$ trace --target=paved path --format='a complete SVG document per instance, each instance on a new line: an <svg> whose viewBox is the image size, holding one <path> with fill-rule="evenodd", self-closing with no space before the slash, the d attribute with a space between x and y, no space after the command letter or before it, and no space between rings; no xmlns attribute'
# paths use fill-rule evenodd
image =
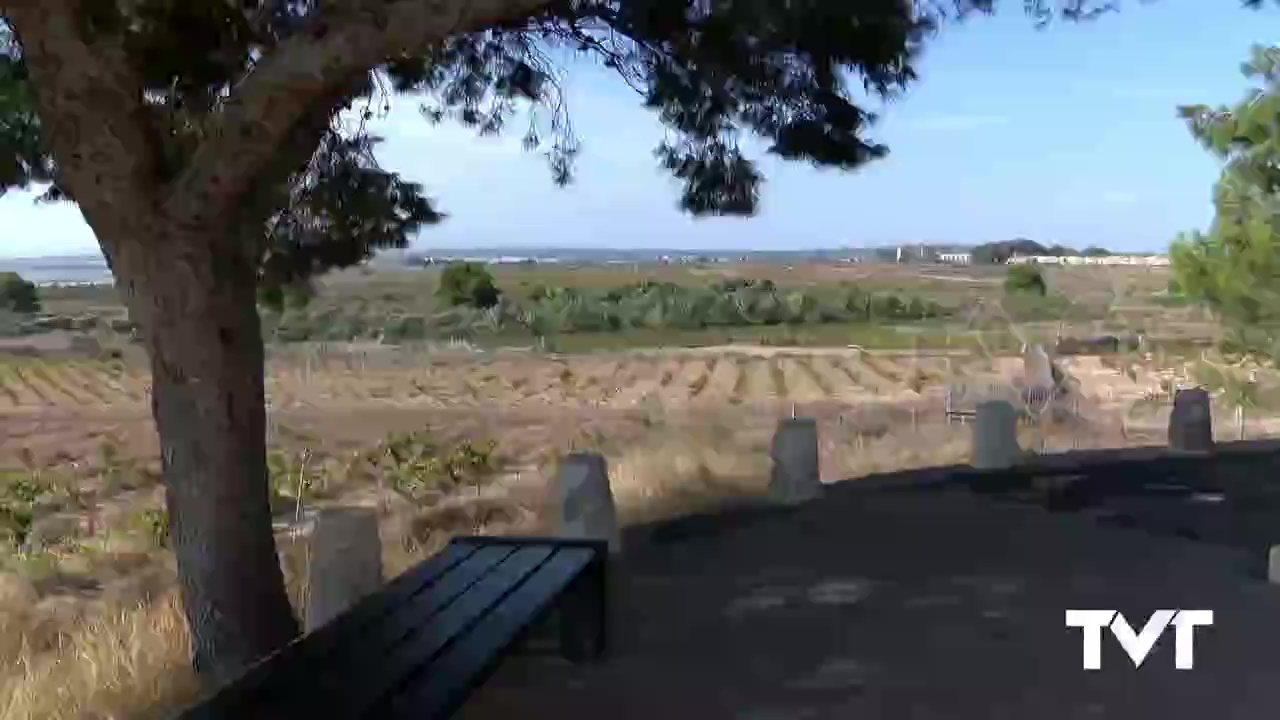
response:
<svg viewBox="0 0 1280 720"><path fill-rule="evenodd" d="M1212 719L1273 717L1280 708L1280 590L1247 578L1244 556L1221 547L1094 526L1085 518L985 500L960 492L905 494L841 490L800 510L685 522L653 534L651 543L630 547L627 572L618 578L614 656L598 666L580 670L551 659L521 658L508 662L460 714L460 718L759 719L769 718L1052 720L1070 718ZM1137 671L1111 636L1104 638L1103 671L1082 671L1080 631L1064 627L1065 608L1119 608L1137 625L1157 608L1210 608L1217 614L1215 627L1197 632L1195 670L1174 670L1172 630Z"/></svg>

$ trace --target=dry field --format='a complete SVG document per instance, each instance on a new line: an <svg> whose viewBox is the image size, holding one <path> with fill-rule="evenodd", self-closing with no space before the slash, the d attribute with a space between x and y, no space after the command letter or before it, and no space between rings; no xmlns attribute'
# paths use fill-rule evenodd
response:
<svg viewBox="0 0 1280 720"><path fill-rule="evenodd" d="M968 452L968 429L944 422L941 399L948 380L1000 381L1020 373L1017 359L890 354L844 349L737 347L556 356L513 351L483 353L337 346L277 349L267 364L274 488L277 494L283 567L298 603L307 579L291 536L290 519L326 503L361 503L381 509L387 569L393 574L439 547L453 533L536 531L551 519L543 496L558 455L573 449L596 449L608 457L621 514L627 523L648 520L763 489L769 469L768 444L775 422L794 412L819 419L823 478L835 480L906 467L963 462ZM153 718L190 698L194 688L185 664L184 629L172 595L173 571L164 540L156 442L149 418L147 372L124 361L16 356L0 362L0 457L2 502L31 508L24 544L0 556L0 718ZM1111 359L1079 356L1064 363L1080 390L1082 422L1027 429L1026 447L1044 451L1161 442L1160 433L1125 432L1121 420L1127 408L1167 387L1173 374L1145 365L1126 373ZM472 473L425 489L384 460L395 443L420 457L446 457L465 447L484 456Z"/></svg>
<svg viewBox="0 0 1280 720"><path fill-rule="evenodd" d="M287 525L296 512L327 503L370 503L383 509L387 570L393 574L441 545L450 534L533 529L547 520L542 494L556 457L571 449L601 449L610 460L622 513L630 521L641 521L761 487L768 470L767 448L773 421L797 408L823 417L825 475L834 478L877 469L963 458L963 436L949 437L950 446L911 441L889 426L911 427L900 405L925 400L946 366L937 360L913 363L850 352L712 351L555 357L512 352L480 355L337 347L278 351L268 365L274 484L280 492L281 557L295 599L301 602L306 578ZM164 544L156 442L148 415L148 373L120 361L14 356L0 364L0 460L5 508L30 508L24 547L11 547L0 559L0 716L7 718L152 717L190 698L194 688L185 666L183 626L172 595L173 567ZM442 491L420 495L377 461L396 433L417 433L433 445L421 455L445 456L458 446L494 449L482 472ZM315 490L290 494L296 481Z"/></svg>

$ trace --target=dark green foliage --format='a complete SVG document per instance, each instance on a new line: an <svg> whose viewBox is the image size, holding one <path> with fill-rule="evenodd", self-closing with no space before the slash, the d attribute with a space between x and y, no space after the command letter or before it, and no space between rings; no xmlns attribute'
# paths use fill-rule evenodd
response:
<svg viewBox="0 0 1280 720"><path fill-rule="evenodd" d="M433 496L437 497L464 487L481 485L498 466L497 446L495 442L475 443L465 440L455 445L444 445L426 432L390 435L365 455L365 461L373 472L387 480L392 488L413 500L423 500Z"/></svg>
<svg viewBox="0 0 1280 720"><path fill-rule="evenodd" d="M1009 265L1004 282L1004 291L1009 294L1028 294L1037 295L1042 297L1046 295L1048 290L1043 274L1039 268L1031 264Z"/></svg>
<svg viewBox="0 0 1280 720"><path fill-rule="evenodd" d="M420 93L428 120L454 120L483 133L499 133L521 108L530 111L526 147L545 153L556 182L568 182L579 144L564 113L552 56L566 49L594 59L632 86L672 132L655 150L661 164L684 183L680 206L694 214L751 214L763 179L738 142L744 129L766 139L769 152L786 159L848 169L885 155L886 148L864 136L874 117L857 100L854 90L891 98L916 77L911 64L929 35L945 22L992 9L992 0L848 3L843 1L691 3L674 0L552 0L535 11L515 12L485 28L379 62L335 81L334 93L305 122L325 130L298 129L303 150L280 148L281 160L310 155L310 161L275 175L286 179L257 189L252 212L265 220L263 284L287 285L316 272L357 263L379 248L401 247L418 226L440 220L417 186L377 167L363 123L346 127L334 121L338 110L351 108L366 121L386 105L385 92ZM88 38L118 43L140 85L157 139L156 179L159 183L181 175L201 142L207 119L222 112L244 78L307 27L343 25L346 19L329 4L283 0L143 0L132 3L86 3L78 19ZM0 17L0 189L54 181L55 159L43 153L42 124L56 119L37 117L18 38ZM1080 0L1028 0L1025 10L1042 22L1059 12L1070 20L1091 17L1106 9L1106 4ZM55 184L48 198L75 200Z"/></svg>
<svg viewBox="0 0 1280 720"><path fill-rule="evenodd" d="M701 289L669 283L646 282L607 291L591 291L563 288L543 289L527 309L534 331L542 336L558 333L611 331L643 328L693 330L718 327L872 321L910 321L940 316L944 311L934 303L915 297L906 302L894 295L866 293L852 286L834 294L798 289L781 291L770 280L730 279Z"/></svg>
<svg viewBox="0 0 1280 720"><path fill-rule="evenodd" d="M497 287L492 275L483 264L472 262L456 262L448 264L441 273L437 294L449 306L469 306L479 308L489 308L497 304L501 293Z"/></svg>
<svg viewBox="0 0 1280 720"><path fill-rule="evenodd" d="M1104 257L1112 255L1112 252L1105 248L1097 246L1087 246L1080 254L1086 257Z"/></svg>
<svg viewBox="0 0 1280 720"><path fill-rule="evenodd" d="M261 249L261 302L274 310L308 297L307 279L329 270L355 265L372 257L377 250L405 247L417 229L444 219L421 193L421 187L379 167L372 151L381 139L364 133L363 124L354 132L330 117L309 160L277 185L260 188L254 203L264 223L260 232L250 231L244 242ZM192 2L150 0L132 5L134 15L126 19L97 6L92 22L99 33L122 33L135 70L141 73L159 122L168 134L158 161L161 180L176 176L199 142L202 117L216 114L220 97L243 71L247 54L269 48L292 33L312 5L281 1L244 3L243 13L233 4L212 1ZM0 17L0 196L9 188L54 182L55 159L44 153L32 93L16 40ZM371 93L373 84L367 79L352 85L350 103ZM56 182L42 196L46 201L73 200Z"/></svg>
<svg viewBox="0 0 1280 720"><path fill-rule="evenodd" d="M930 299L866 291L851 285L835 289L781 289L771 281L736 278L701 287L647 281L605 290L552 287L535 287L524 300L503 297L486 310L465 302L433 315L395 314L388 320L385 310L331 307L312 312L300 309L283 314L266 332L276 341L380 339L387 342L407 342L426 339L473 338L496 334L528 334L545 338L568 333L623 332L633 330L697 330L759 326L910 322L943 317L949 312Z"/></svg>
<svg viewBox="0 0 1280 720"><path fill-rule="evenodd" d="M8 187L24 187L33 183L47 183L52 181L53 162L42 151L39 119L35 115L33 101L25 67L12 59L13 41L7 28L0 22L0 196Z"/></svg>
<svg viewBox="0 0 1280 720"><path fill-rule="evenodd" d="M1002 307L1009 319L1015 322L1064 321L1071 320L1088 320L1094 317L1084 308L1078 308L1062 295L1051 293L1042 295L1037 292L1020 292L1007 295L1002 302Z"/></svg>
<svg viewBox="0 0 1280 720"><path fill-rule="evenodd" d="M1040 256L1053 254L1050 248L1028 239L1019 238L1012 240L987 243L974 247L972 251L972 261L976 264L1003 264L1011 257L1015 255L1024 256Z"/></svg>
<svg viewBox="0 0 1280 720"><path fill-rule="evenodd" d="M19 274L12 272L2 272L0 276L0 310L23 314L38 313L41 309L40 297L34 284L22 278Z"/></svg>
<svg viewBox="0 0 1280 720"><path fill-rule="evenodd" d="M1214 191L1215 217L1207 233L1194 232L1177 238L1170 247L1172 288L1177 295L1200 303L1211 309L1222 321L1227 335L1225 339L1233 351L1280 356L1280 121L1280 47L1255 47L1243 72L1259 85L1234 107L1191 106L1180 109L1196 139L1225 163Z"/></svg>

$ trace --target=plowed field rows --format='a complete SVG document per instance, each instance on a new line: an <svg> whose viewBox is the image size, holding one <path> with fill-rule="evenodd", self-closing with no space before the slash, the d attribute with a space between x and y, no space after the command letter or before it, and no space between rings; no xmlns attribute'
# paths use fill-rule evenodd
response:
<svg viewBox="0 0 1280 720"><path fill-rule="evenodd" d="M915 394L902 383L905 372L895 360L845 355L791 353L771 357L699 353L662 355L470 358L426 363L419 367L367 368L340 362L294 366L273 365L266 383L269 405L279 408L366 405L442 407L493 406L588 406L624 408L650 403L690 406L731 403L801 402L906 399ZM148 409L149 379L145 372L103 362L21 358L0 362L0 411L91 408Z"/></svg>

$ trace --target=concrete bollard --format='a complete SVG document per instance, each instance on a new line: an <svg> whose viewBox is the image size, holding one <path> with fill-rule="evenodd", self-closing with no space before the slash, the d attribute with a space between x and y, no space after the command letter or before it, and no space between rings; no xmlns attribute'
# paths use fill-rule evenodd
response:
<svg viewBox="0 0 1280 720"><path fill-rule="evenodd" d="M1168 429L1168 444L1170 449L1178 452L1199 453L1212 452L1214 445L1212 423L1211 403L1209 394L1203 387L1179 389L1175 394Z"/></svg>
<svg viewBox="0 0 1280 720"><path fill-rule="evenodd" d="M560 463L557 480L560 509L560 535L564 537L607 540L611 554L621 552L620 530L615 504L610 485L606 460L598 453L574 452L563 458Z"/></svg>
<svg viewBox="0 0 1280 720"><path fill-rule="evenodd" d="M770 454L773 462L768 494L776 502L788 505L802 503L819 497L823 490L819 472L817 425L813 418L788 418L779 422L773 438Z"/></svg>
<svg viewBox="0 0 1280 720"><path fill-rule="evenodd" d="M993 400L977 403L973 435L973 444L971 464L977 469L998 469L1010 467L1017 463L1020 453L1017 435L1017 413L1012 404L1002 400Z"/></svg>
<svg viewBox="0 0 1280 720"><path fill-rule="evenodd" d="M1280 585L1280 545L1273 545L1268 548L1267 561L1266 576L1268 583L1275 585Z"/></svg>
<svg viewBox="0 0 1280 720"><path fill-rule="evenodd" d="M305 627L309 633L349 609L364 597L378 590L383 584L381 553L377 513L371 508L326 508L317 513L310 541L307 569L308 590L305 611Z"/></svg>

